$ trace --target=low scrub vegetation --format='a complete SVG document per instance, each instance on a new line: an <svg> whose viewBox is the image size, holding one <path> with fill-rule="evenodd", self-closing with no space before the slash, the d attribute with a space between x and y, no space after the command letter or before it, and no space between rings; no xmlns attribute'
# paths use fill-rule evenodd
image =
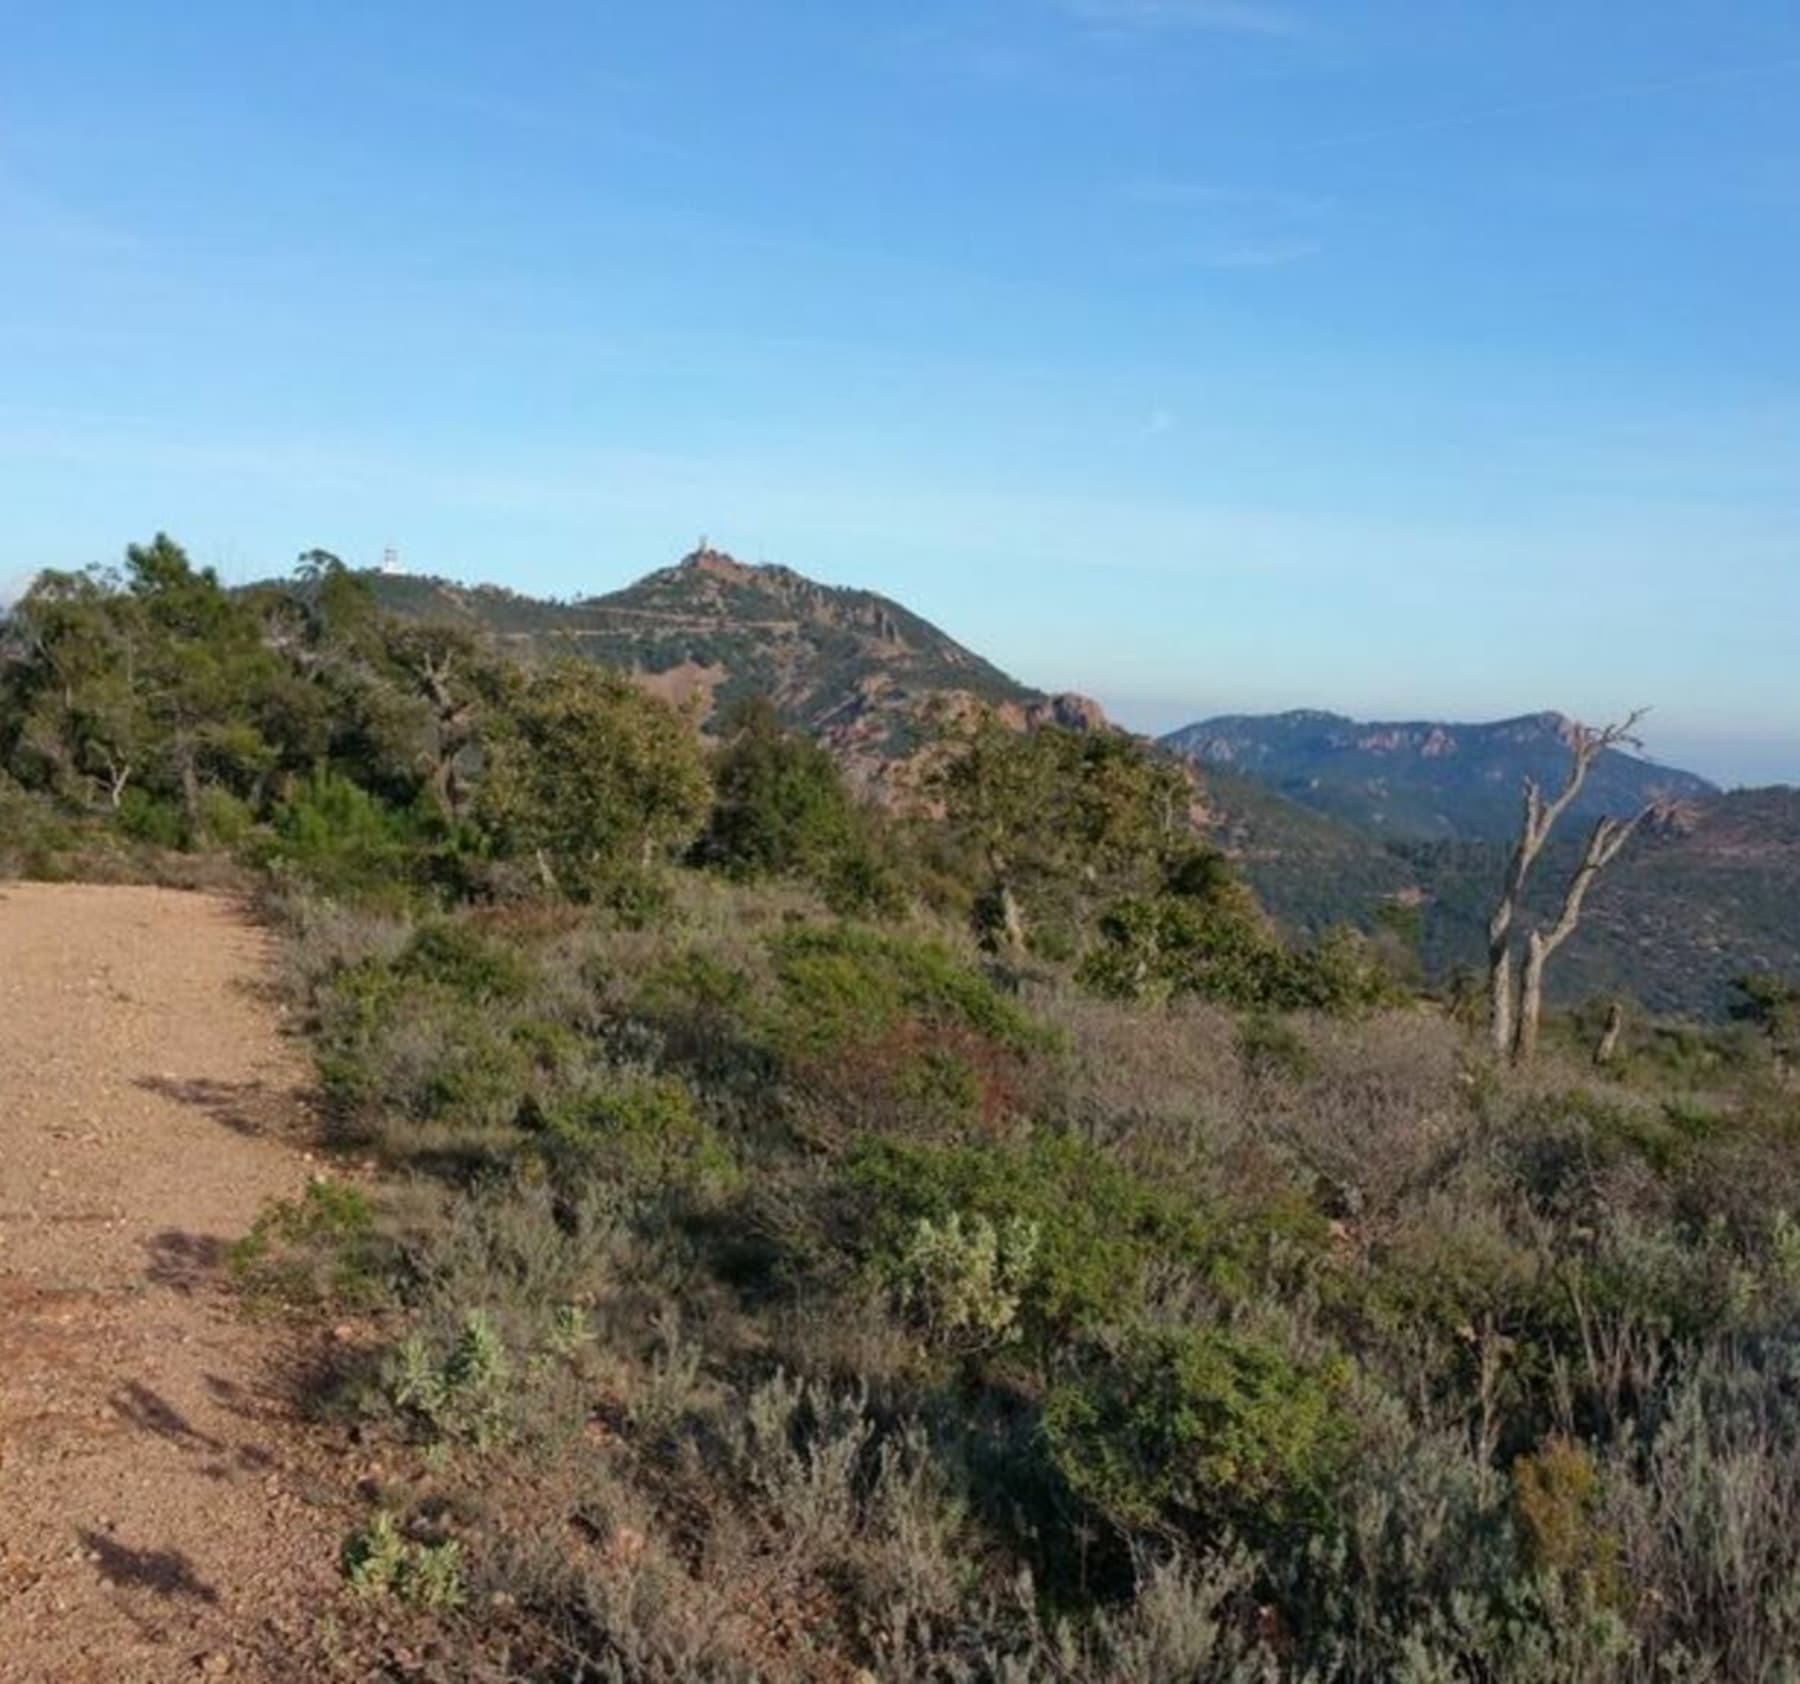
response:
<svg viewBox="0 0 1800 1684"><path fill-rule="evenodd" d="M1537 1068L1500 1071L1452 1011L1399 985L1357 936L1284 943L1224 862L1188 834L1180 772L1123 738L949 727L921 813L878 823L817 754L751 708L708 750L674 712L590 667L516 668L461 634L383 621L327 557L282 592L233 597L163 542L132 552L125 575L41 580L21 606L0 671L0 810L13 870L153 849L253 872L282 943L280 982L315 1052L329 1135L356 1162L264 1214L231 1257L250 1304L321 1330L306 1401L382 1472L342 1562L350 1605L445 1629L472 1679L1031 1681L1390 1681L1498 1684L1791 1680L1800 1629L1800 1139L1790 986L1754 978L1735 1026L1681 1029L1634 1019L1602 1071L1584 1021L1559 1022ZM128 695L106 676L120 647L150 676Z"/></svg>

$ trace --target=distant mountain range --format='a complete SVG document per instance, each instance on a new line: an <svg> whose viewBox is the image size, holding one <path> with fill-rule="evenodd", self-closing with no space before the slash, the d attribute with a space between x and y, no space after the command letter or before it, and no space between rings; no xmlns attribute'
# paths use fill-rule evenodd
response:
<svg viewBox="0 0 1800 1684"><path fill-rule="evenodd" d="M1424 959L1435 975L1482 962L1486 918L1518 823L1521 785L1528 775L1554 790L1567 766L1568 719L1551 712L1491 723L1363 723L1330 713L1296 712L1203 720L1164 737L1164 745L1194 762L1227 809L1224 832L1266 905L1284 922L1311 929L1338 918L1366 924L1383 903L1411 903L1422 909ZM1660 1011L1714 1015L1730 1002L1732 978L1758 969L1800 975L1800 788L1721 792L1705 778L1611 750L1598 759L1586 787L1537 870L1529 902L1536 916L1552 915L1585 829L1596 817L1660 808L1592 895L1585 924L1553 972L1553 992L1565 1000L1600 993L1622 993Z"/></svg>
<svg viewBox="0 0 1800 1684"><path fill-rule="evenodd" d="M1193 723L1162 738L1163 746L1201 765L1225 767L1252 778L1304 806L1386 837L1407 841L1510 839L1519 823L1521 781L1529 775L1553 790L1567 766L1570 720L1551 712L1484 724L1426 722L1364 723L1327 712L1296 711L1264 716L1226 716ZM1707 779L1611 749L1598 758L1567 822L1579 823L1606 814L1627 815L1651 804L1707 800L1719 792Z"/></svg>
<svg viewBox="0 0 1800 1684"><path fill-rule="evenodd" d="M1022 729L1052 722L1097 730L1108 722L1092 701L1027 687L903 606L873 592L824 586L780 566L750 566L706 547L618 592L569 602L541 601L496 588L407 575L366 575L385 607L404 616L469 625L529 653L572 652L627 671L668 700L694 705L704 725L741 696L767 693L789 723L826 743L859 787L880 798L903 792L929 710L989 704ZM1488 724L1366 724L1324 712L1204 719L1162 739L1194 767L1208 833L1235 859L1276 918L1301 931L1346 921L1368 925L1387 905L1416 905L1422 913L1424 959L1436 975L1480 960L1484 919L1517 818L1524 776L1555 785L1566 765L1568 720L1551 712ZM1664 805L1590 898L1588 920L1551 975L1559 998L1621 992L1661 1011L1717 1014L1736 975L1759 968L1800 976L1800 789L1721 793L1703 778L1618 751L1603 756L1563 835L1541 862L1535 889L1540 913L1555 898L1586 820Z"/></svg>

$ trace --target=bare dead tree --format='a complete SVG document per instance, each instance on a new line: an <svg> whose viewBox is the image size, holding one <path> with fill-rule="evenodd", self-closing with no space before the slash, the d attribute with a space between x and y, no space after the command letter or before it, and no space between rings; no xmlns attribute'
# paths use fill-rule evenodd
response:
<svg viewBox="0 0 1800 1684"><path fill-rule="evenodd" d="M1590 833L1580 861L1566 886L1562 909L1556 922L1548 931L1533 929L1527 935L1526 956L1520 983L1519 1006L1513 1049L1515 1062L1526 1063L1535 1055L1538 1042L1545 969L1549 960L1577 929L1586 896L1600 872L1613 862L1651 809L1647 808L1627 820L1600 818Z"/></svg>
<svg viewBox="0 0 1800 1684"><path fill-rule="evenodd" d="M1624 1009L1620 1001L1614 1000L1609 1005L1606 1021L1593 1053L1593 1062L1596 1068L1604 1070L1610 1067L1616 1058L1625 1023Z"/></svg>
<svg viewBox="0 0 1800 1684"><path fill-rule="evenodd" d="M1534 930L1528 938L1525 978L1514 993L1513 933L1529 875L1558 823L1579 796L1598 757L1619 744L1639 745L1634 733L1646 710L1638 709L1622 722L1595 728L1575 723L1569 732L1570 764L1560 791L1550 799L1536 779L1526 778L1521 827L1498 900L1489 921L1489 1014L1492 1045L1498 1057L1528 1058L1535 1049L1544 969L1550 957L1578 926L1583 901L1595 877L1616 855L1644 815L1629 821L1604 820L1598 825L1566 892L1562 917L1548 934ZM1527 1005L1531 1016L1529 1027L1524 1023Z"/></svg>

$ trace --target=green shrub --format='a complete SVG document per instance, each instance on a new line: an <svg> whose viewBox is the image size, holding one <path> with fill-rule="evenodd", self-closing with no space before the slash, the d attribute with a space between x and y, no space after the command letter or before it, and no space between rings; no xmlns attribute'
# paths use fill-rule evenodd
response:
<svg viewBox="0 0 1800 1684"><path fill-rule="evenodd" d="M1128 1322L1142 1304L1149 1272L1157 1264L1203 1268L1221 1284L1239 1277L1231 1246L1178 1191L1139 1180L1110 1156L1067 1134L1044 1134L1017 1148L994 1145L936 1148L883 1140L865 1141L854 1153L848 1173L872 1256L888 1280L902 1280L922 1222L941 1233L949 1223L986 1222L997 1235L1033 1235L1029 1267L1011 1283L1020 1298L1018 1313L1024 1330L1043 1338Z"/></svg>
<svg viewBox="0 0 1800 1684"><path fill-rule="evenodd" d="M1036 1267L1039 1231L1034 1223L1016 1216L1000 1228L982 1214L965 1219L954 1211L940 1223L921 1216L894 1265L896 1293L902 1309L917 1317L931 1336L980 1345L1002 1343L1017 1336L1019 1312Z"/></svg>
<svg viewBox="0 0 1800 1684"><path fill-rule="evenodd" d="M1800 1055L1800 983L1774 974L1756 973L1737 978L1732 984L1737 996L1731 1008L1733 1018L1752 1027L1779 1058L1790 1060Z"/></svg>
<svg viewBox="0 0 1800 1684"><path fill-rule="evenodd" d="M463 1125L485 1129L505 1128L517 1121L538 1069L565 1050L554 1027L521 1021L442 991L409 986L389 967L376 963L361 966L337 979L322 1002L320 1073L325 1093L342 1117Z"/></svg>
<svg viewBox="0 0 1800 1684"><path fill-rule="evenodd" d="M851 924L831 928L801 927L779 934L770 944L782 1009L776 1033L786 1048L820 1058L855 1044L881 1040L910 1019L930 1025L967 1029L1013 1051L1029 1051L1046 1045L1049 1038L1021 1007L1004 997L993 984L938 943L877 933Z"/></svg>
<svg viewBox="0 0 1800 1684"><path fill-rule="evenodd" d="M1292 1080L1302 1080L1314 1073L1315 1062L1305 1042L1290 1024L1266 1013L1256 1013L1245 1020L1238 1033L1237 1050L1247 1070L1255 1077L1282 1077Z"/></svg>
<svg viewBox="0 0 1800 1684"><path fill-rule="evenodd" d="M273 1201L266 1205L245 1237L232 1246L226 1259L233 1279L253 1305L297 1309L322 1307L369 1309L385 1300L395 1262L391 1242L379 1229L374 1206L357 1187L342 1181L314 1180L298 1200Z"/></svg>
<svg viewBox="0 0 1800 1684"><path fill-rule="evenodd" d="M406 899L417 838L411 821L351 780L329 770L318 769L298 785L274 812L272 839L257 853L260 862L289 872L327 895L392 903Z"/></svg>
<svg viewBox="0 0 1800 1684"><path fill-rule="evenodd" d="M935 1121L951 1123L973 1119L979 1112L984 1094L980 1074L967 1057L949 1047L929 1046L903 1059L897 1072L897 1092Z"/></svg>
<svg viewBox="0 0 1800 1684"><path fill-rule="evenodd" d="M59 819L48 800L20 784L0 767L0 876L18 873L41 877L58 875L57 857L74 844L73 830Z"/></svg>
<svg viewBox="0 0 1800 1684"><path fill-rule="evenodd" d="M728 1145L698 1112L689 1088L676 1077L626 1072L548 1105L539 1115L546 1146L553 1160L567 1170L607 1173L629 1185L718 1189L731 1181L736 1169Z"/></svg>
<svg viewBox="0 0 1800 1684"><path fill-rule="evenodd" d="M1318 1516L1355 1437L1347 1410L1349 1367L1339 1358L1306 1368L1268 1343L1213 1328L1144 1335L1089 1377L1054 1388L1044 1406L1043 1429L1050 1458L1074 1492L1117 1523L1134 1531L1170 1526L1206 1534L1227 1527L1247 1535L1266 1534L1282 1525Z"/></svg>
<svg viewBox="0 0 1800 1684"><path fill-rule="evenodd" d="M191 840L187 818L178 803L151 793L139 787L128 787L122 796L116 812L116 822L121 833L133 840L172 850L186 847Z"/></svg>
<svg viewBox="0 0 1800 1684"><path fill-rule="evenodd" d="M496 1129L515 1124L530 1097L557 1086L562 1072L582 1062L582 1049L572 1029L533 1009L534 973L526 954L460 920L442 919L422 924L391 959L373 955L325 980L318 1001L321 1079L327 1095L342 1115Z"/></svg>
<svg viewBox="0 0 1800 1684"><path fill-rule="evenodd" d="M199 826L201 835L207 840L228 848L236 848L248 837L256 818L248 802L221 788L210 786L201 791L199 803Z"/></svg>
<svg viewBox="0 0 1800 1684"><path fill-rule="evenodd" d="M533 977L529 961L519 949L486 935L467 920L437 918L421 925L392 965L397 976L411 983L445 993L473 1005L486 1006L517 1002L526 995Z"/></svg>
<svg viewBox="0 0 1800 1684"><path fill-rule="evenodd" d="M903 872L897 863L867 836L857 836L830 857L816 879L829 909L840 916L892 920L904 915L910 898Z"/></svg>
<svg viewBox="0 0 1800 1684"><path fill-rule="evenodd" d="M429 1440L461 1441L485 1452L511 1435L515 1424L515 1370L512 1358L488 1314L474 1309L464 1316L458 1333L447 1350L434 1349L423 1333L411 1333L395 1350L386 1368L386 1390L389 1402Z"/></svg>
<svg viewBox="0 0 1800 1684"><path fill-rule="evenodd" d="M1389 1001L1397 993L1372 948L1351 930L1331 929L1308 949L1289 950L1270 932L1248 898L1240 894L1210 900L1166 894L1121 898L1099 920L1098 939L1079 966L1078 977L1088 989L1111 998L1155 1000L1190 994L1253 1011L1318 1010L1347 1015Z"/></svg>
<svg viewBox="0 0 1800 1684"><path fill-rule="evenodd" d="M405 1538L389 1511L379 1510L368 1525L347 1539L342 1555L343 1571L353 1591L367 1597L394 1596L414 1606L435 1611L448 1611L460 1607L465 1600L461 1545L454 1539L428 1544Z"/></svg>
<svg viewBox="0 0 1800 1684"><path fill-rule="evenodd" d="M1532 1569L1562 1578L1579 1596L1612 1604L1619 1602L1624 1589L1619 1574L1620 1539L1603 1522L1600 1472L1588 1448L1561 1436L1552 1436L1537 1451L1515 1458L1511 1472L1513 1498Z"/></svg>

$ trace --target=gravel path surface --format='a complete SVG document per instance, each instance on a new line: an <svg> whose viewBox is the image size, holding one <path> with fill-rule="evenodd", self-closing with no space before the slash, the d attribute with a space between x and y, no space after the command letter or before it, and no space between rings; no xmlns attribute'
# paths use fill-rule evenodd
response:
<svg viewBox="0 0 1800 1684"><path fill-rule="evenodd" d="M336 1554L344 1523L277 1378L285 1358L279 1331L245 1322L222 1292L223 1254L269 1198L295 1194L307 1180L303 1057L279 1034L277 1009L262 993L267 938L220 898L142 887L0 884L0 1680L13 1684L309 1677L298 1657L337 1591Z"/></svg>

